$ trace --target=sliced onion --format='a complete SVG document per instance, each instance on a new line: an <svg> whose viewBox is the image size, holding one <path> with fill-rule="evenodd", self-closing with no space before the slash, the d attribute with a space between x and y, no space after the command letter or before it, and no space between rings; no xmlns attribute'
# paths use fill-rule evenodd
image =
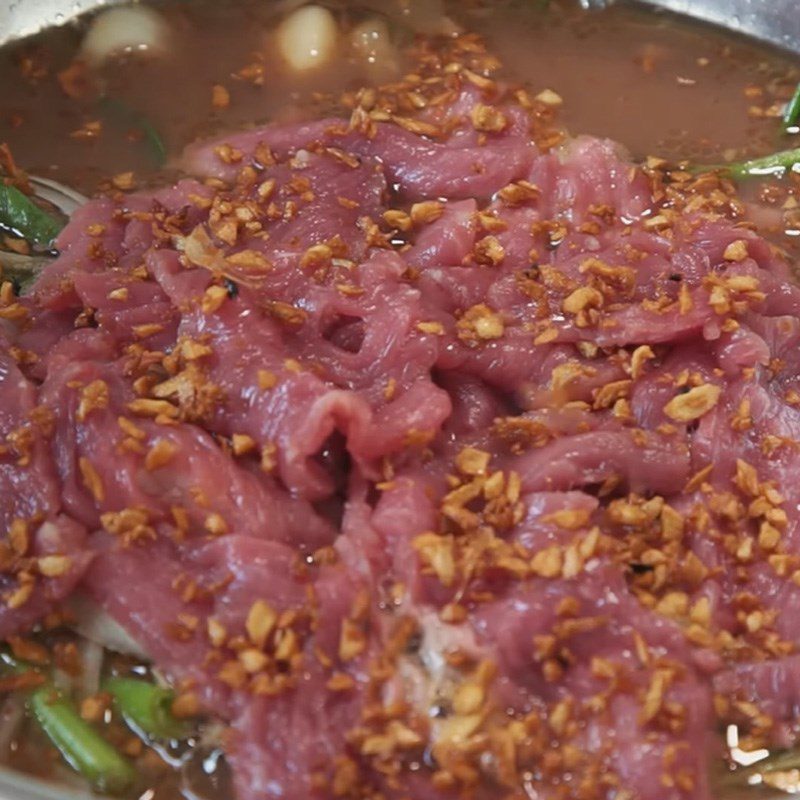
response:
<svg viewBox="0 0 800 800"><path fill-rule="evenodd" d="M25 714L24 700L21 694L17 692L9 695L0 707L0 763L8 761L10 747L18 732L23 722Z"/></svg>
<svg viewBox="0 0 800 800"><path fill-rule="evenodd" d="M141 645L120 625L108 614L90 599L83 595L76 595L70 600L69 607L76 620L73 626L74 630L81 635L104 648L120 653L137 657L145 660L149 660L147 653Z"/></svg>
<svg viewBox="0 0 800 800"><path fill-rule="evenodd" d="M104 648L99 643L88 638L84 638L80 645L82 672L81 672L79 689L82 696L87 697L97 694L100 690L103 663L104 659Z"/></svg>
<svg viewBox="0 0 800 800"><path fill-rule="evenodd" d="M52 670L50 678L54 687L61 692L69 694L71 693L75 682L73 676L64 670L57 667Z"/></svg>

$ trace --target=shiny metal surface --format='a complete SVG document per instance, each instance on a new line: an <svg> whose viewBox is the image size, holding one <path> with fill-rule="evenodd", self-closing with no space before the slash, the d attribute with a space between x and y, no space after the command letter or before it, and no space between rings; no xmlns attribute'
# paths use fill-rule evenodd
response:
<svg viewBox="0 0 800 800"><path fill-rule="evenodd" d="M4 767L0 767L0 800L105 800L100 796L81 791L77 791L61 787L55 787L49 784L22 776Z"/></svg>
<svg viewBox="0 0 800 800"><path fill-rule="evenodd" d="M786 50L800 54L800 0L616 0L641 4L693 17L778 46ZM125 0L0 0L0 45L12 40L33 34L48 26L65 24L81 14L96 8L116 4ZM0 800L98 800L98 796L81 791L52 785L18 775L5 767L0 767ZM609 5L615 0L578 0L585 8L596 9Z"/></svg>
<svg viewBox="0 0 800 800"><path fill-rule="evenodd" d="M45 27L64 24L79 15L93 9L118 2L118 0L0 0L0 45L10 40L33 34Z"/></svg>
<svg viewBox="0 0 800 800"><path fill-rule="evenodd" d="M690 16L731 29L739 33L772 43L784 49L800 53L800 0L630 0L636 2ZM0 0L0 44L13 39L32 34L50 25L65 24L82 13L103 6L115 4L123 0ZM600 8L611 4L615 0L578 0L585 8Z"/></svg>
<svg viewBox="0 0 800 800"><path fill-rule="evenodd" d="M786 50L800 53L800 2L796 0L638 0L647 5L694 17L776 45Z"/></svg>

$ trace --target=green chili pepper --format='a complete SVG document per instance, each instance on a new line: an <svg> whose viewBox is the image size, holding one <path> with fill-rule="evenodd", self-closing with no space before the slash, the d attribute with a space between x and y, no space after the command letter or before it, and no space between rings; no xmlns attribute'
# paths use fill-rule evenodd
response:
<svg viewBox="0 0 800 800"><path fill-rule="evenodd" d="M42 210L27 196L14 186L0 184L0 224L17 232L28 241L49 248L58 234L65 225L54 216Z"/></svg>
<svg viewBox="0 0 800 800"><path fill-rule="evenodd" d="M792 97L786 107L783 116L784 130L787 132L796 125L800 116L800 84L799 82Z"/></svg>

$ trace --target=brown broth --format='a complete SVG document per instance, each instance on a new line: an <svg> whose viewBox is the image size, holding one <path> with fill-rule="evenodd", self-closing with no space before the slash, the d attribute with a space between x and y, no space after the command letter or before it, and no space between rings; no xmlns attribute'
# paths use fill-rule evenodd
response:
<svg viewBox="0 0 800 800"><path fill-rule="evenodd" d="M505 64L505 75L537 89L552 87L565 99L563 121L571 131L611 137L628 146L634 154L721 161L725 155L765 153L792 143L779 135L775 117L753 117L749 108L769 104L754 93L766 88L783 101L800 73L792 59L753 43L674 16L643 11L623 4L600 14L583 14L556 4L548 14L532 10L532 4L506 2L502 14L485 3L452 3L452 16L466 28L481 30ZM291 74L275 55L269 37L278 4L248 1L160 4L175 33L171 54L160 58L126 57L103 70L101 78L111 96L147 118L163 137L172 156L197 137L278 119L314 116L336 107L333 99L343 90L370 82L370 70L344 49L331 66L300 77ZM4 100L0 120L0 141L7 141L22 166L90 190L101 177L127 170L152 176L155 165L146 145L131 135L131 122L93 101L77 102L63 93L56 77L76 56L86 24L85 20L6 48L0 55ZM231 105L222 111L211 108L211 86L222 84L230 91ZM105 129L96 139L82 140L72 136L86 121L101 120ZM259 60L264 70L263 86L235 76L241 69ZM44 75L24 77L21 64L31 58Z"/></svg>
<svg viewBox="0 0 800 800"><path fill-rule="evenodd" d="M111 107L92 96L78 101L65 95L57 77L76 57L88 23L85 19L0 50L0 79L5 90L0 120L0 142L8 142L21 167L92 193L110 175L133 170L140 183L165 179L137 118L147 120L162 138L173 163L185 145L203 136L272 121L313 117L337 109L336 98L345 90L390 77L390 73L372 68L345 47L329 66L298 77L276 55L270 34L287 3L258 0L197 0L190 4L165 1L158 4L174 32L168 56L118 58L98 73L97 86L113 99ZM736 36L668 14L659 14L621 3L602 13L585 14L572 2L551 3L547 12L537 2L471 0L447 5L451 16L467 30L481 30L505 64L505 76L536 91L551 87L564 98L563 123L572 132L607 136L625 144L637 159L651 154L707 164L767 153L796 145L798 136L781 135L777 116L800 76L796 59ZM788 237L784 218L778 209L759 217L776 243L798 252L797 223ZM411 36L396 12L403 0L373 0L368 5L393 9L392 30L400 52ZM368 13L356 3L331 0L346 28ZM225 110L211 107L212 86L225 86L231 103ZM95 138L78 138L75 131L100 120L103 131ZM255 65L264 71L261 86L241 76L241 71ZM743 189L747 199L758 199L762 184L756 181Z"/></svg>
<svg viewBox="0 0 800 800"><path fill-rule="evenodd" d="M623 5L598 15L551 14L545 22L521 16L518 24L492 16L487 19L490 47L501 53L509 75L521 76L535 85L553 86L564 99L564 123L573 132L606 136L626 144L636 158L651 154L677 159L701 158L707 161L720 160L724 151L769 152L777 146L775 119L749 117L748 107L755 104L744 95L747 88L796 72L788 59L752 43L701 24L692 24L671 15L654 13ZM794 88L788 80L787 93Z"/></svg>

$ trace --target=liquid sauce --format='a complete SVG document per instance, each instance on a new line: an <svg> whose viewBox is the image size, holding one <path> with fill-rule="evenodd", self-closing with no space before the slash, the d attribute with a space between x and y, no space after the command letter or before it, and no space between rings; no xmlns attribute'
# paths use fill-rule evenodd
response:
<svg viewBox="0 0 800 800"><path fill-rule="evenodd" d="M5 97L0 118L0 140L8 143L19 164L33 173L51 177L91 194L110 175L133 170L139 180L157 180L162 169L141 124L149 124L166 146L169 167L185 145L199 137L280 120L311 118L336 110L341 91L390 79L403 68L403 48L413 34L399 2L377 2L388 10L389 28L398 56L392 65L343 47L329 67L299 75L290 71L275 50L274 29L283 12L299 4L200 0L191 4L166 3L159 6L170 27L169 52L157 57L129 56L113 60L95 73L90 86L74 86L67 70L79 53L87 22L83 21L4 48L0 62ZM609 137L626 145L635 157L651 155L713 163L766 153L793 146L792 137L780 135L777 119L800 74L795 62L777 52L707 26L621 4L599 14L582 13L575 3L506 2L501 4L453 3L447 13L464 30L480 30L505 65L505 76L536 90L553 87L564 99L562 119L569 131ZM780 245L792 246L798 225L776 213L763 218L775 235L788 226L789 237L778 236ZM342 25L351 27L370 12L353 4L333 3L339 10ZM213 101L213 86L225 88L225 104ZM744 191L754 198L763 187L753 184ZM421 27L436 15L428 11Z"/></svg>
<svg viewBox="0 0 800 800"><path fill-rule="evenodd" d="M402 74L405 47L412 41L416 21L396 3L371 3L369 9L330 3L345 30L384 9L394 51L393 59L369 58L346 43L326 67L299 75L291 71L276 52L274 32L277 21L298 3L202 1L158 4L171 32L168 53L119 57L90 74L74 66L89 23L85 20L6 47L0 54L0 82L3 87L0 140L7 143L18 165L32 174L52 178L90 195L104 188L111 177L131 172L138 186L158 183L175 176L181 149L198 138L275 121L312 118L338 111L340 93ZM480 30L504 64L502 76L538 92L551 88L564 100L561 120L568 131L609 137L625 144L636 160L654 155L711 165L797 146L796 136L782 133L778 118L800 75L791 59L760 46L686 21L621 4L608 11L587 16L569 4L452 2L447 15L464 30ZM795 249L800 225L787 198L787 181L780 188L755 180L741 190L763 232L782 248ZM138 764L144 783L133 796L148 800L177 800L181 782L167 762L178 763L181 753L143 754L117 721L111 732ZM70 779L54 751L27 725L0 757L9 766L60 780ZM186 770L195 774L195 797L228 797L223 770L207 759L194 761ZM157 150L163 141L167 161ZM426 13L422 26L436 17Z"/></svg>
<svg viewBox="0 0 800 800"><path fill-rule="evenodd" d="M635 157L654 153L669 158L702 158L715 161L792 146L778 137L775 106L789 98L799 72L790 59L751 43L669 15L643 11L623 5L592 16L554 4L548 12L536 11L536 3L504 3L502 14L479 3L454 3L450 16L467 29L480 30L503 60L506 76L538 90L550 86L564 98L563 122L571 131L610 137L628 146ZM98 77L108 96L147 118L163 138L172 157L197 137L276 120L312 117L334 109L339 92L391 76L392 68L369 64L345 47L330 67L298 77L282 64L271 38L279 3L201 2L168 4L161 9L171 28L170 54L161 57L120 59L107 66ZM79 102L64 93L64 71L77 55L86 24L61 28L5 49L0 60L4 91L0 139L9 143L19 163L33 172L43 172L89 191L103 178L127 169L154 177L153 158L125 115L94 99L92 90ZM391 27L401 50L412 32L402 28L403 15L393 14ZM231 100L224 108L211 106L213 85L225 86ZM80 136L87 123L100 121L103 131L97 136ZM360 15L353 10L342 12L343 24L353 24Z"/></svg>

